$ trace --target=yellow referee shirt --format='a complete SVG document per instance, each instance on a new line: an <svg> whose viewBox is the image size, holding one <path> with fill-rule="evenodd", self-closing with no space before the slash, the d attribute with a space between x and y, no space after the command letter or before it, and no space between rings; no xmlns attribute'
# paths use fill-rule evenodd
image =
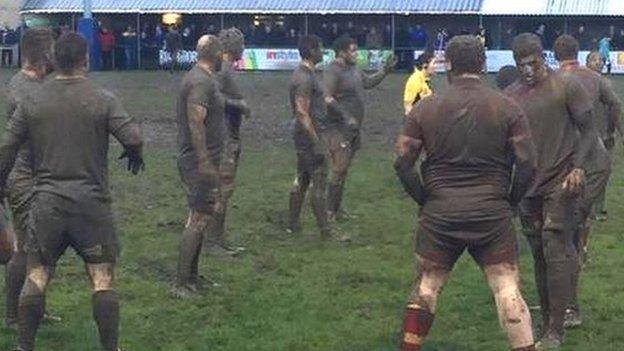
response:
<svg viewBox="0 0 624 351"><path fill-rule="evenodd" d="M406 83L404 93L404 104L406 115L410 111L413 105L414 105L423 98L428 96L432 94L432 90L430 86L430 82L422 70L415 69L414 73L410 76Z"/></svg>

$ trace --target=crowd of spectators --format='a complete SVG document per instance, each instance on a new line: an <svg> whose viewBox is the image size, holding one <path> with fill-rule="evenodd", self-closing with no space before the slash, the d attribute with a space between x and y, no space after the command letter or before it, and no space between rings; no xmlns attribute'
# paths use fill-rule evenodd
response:
<svg viewBox="0 0 624 351"><path fill-rule="evenodd" d="M347 34L354 38L360 47L370 49L381 49L395 47L400 56L411 57L410 50L442 50L454 35L473 34L478 36L488 49L510 49L513 37L521 32L532 31L540 37L546 49L551 49L555 39L564 32L563 24L553 22L533 24L520 22L509 22L493 28L491 22L487 28L470 22L446 22L449 26L431 19L420 23L413 21L403 21L396 24L394 40L391 22L386 19L364 20L357 21L330 17L316 19L307 24L310 32L320 36L325 47L330 47L339 36ZM125 22L116 17L101 18L98 37L102 55L102 68L107 69L137 69L141 57L140 67L155 68L160 50L167 48L167 37L174 38L179 41L178 50L192 50L201 34L217 34L223 23L217 18L210 19L189 16L178 26L166 26L160 23L160 18L155 16L141 21L141 27L138 31L134 21L128 18ZM224 23L225 26L236 26L244 32L247 46L261 48L294 48L305 31L305 25L299 17L256 20L250 18L231 23ZM582 50L596 50L602 40L603 46L607 40L611 50L624 50L624 27L609 26L606 31L604 27L574 23L566 31L578 39ZM18 58L16 49L19 39L19 29L0 28L1 66L16 65ZM73 29L68 25L62 24L57 27L58 34ZM496 31L496 36L491 33L492 28Z"/></svg>

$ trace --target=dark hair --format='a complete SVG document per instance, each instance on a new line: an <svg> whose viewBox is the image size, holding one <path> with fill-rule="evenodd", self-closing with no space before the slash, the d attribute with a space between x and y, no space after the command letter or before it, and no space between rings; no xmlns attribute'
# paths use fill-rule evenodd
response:
<svg viewBox="0 0 624 351"><path fill-rule="evenodd" d="M79 64L84 64L87 58L88 44L85 38L78 34L73 32L69 32L60 36L54 47L54 53L56 69L62 73L67 73L79 68Z"/></svg>
<svg viewBox="0 0 624 351"><path fill-rule="evenodd" d="M52 49L54 42L52 31L46 27L36 27L34 28L30 28L26 30L21 40L21 53L24 59L28 61L30 65L39 66L45 64L51 61Z"/></svg>
<svg viewBox="0 0 624 351"><path fill-rule="evenodd" d="M510 85L514 83L520 77L520 73L516 66L508 65L501 68L497 74L496 78L496 82L497 86L500 90L504 90Z"/></svg>
<svg viewBox="0 0 624 351"><path fill-rule="evenodd" d="M357 45L357 42L347 34L344 34L336 39L333 45L335 53L337 54L340 52L348 51L352 44L353 45Z"/></svg>
<svg viewBox="0 0 624 351"><path fill-rule="evenodd" d="M414 62L414 65L417 69L422 70L424 66L429 64L431 60L435 57L433 52L431 51L426 51L421 54L418 57Z"/></svg>
<svg viewBox="0 0 624 351"><path fill-rule="evenodd" d="M223 47L224 52L231 54L235 56L235 58L240 58L244 49L245 42L244 39L244 34L240 30L235 27L231 27L220 31L218 37Z"/></svg>
<svg viewBox="0 0 624 351"><path fill-rule="evenodd" d="M481 41L476 36L468 35L460 35L451 39L446 48L446 59L450 61L453 73L457 74L470 73L481 73L485 63L485 49Z"/></svg>
<svg viewBox="0 0 624 351"><path fill-rule="evenodd" d="M543 56L543 49L540 37L535 34L531 33L522 33L515 37L512 44L512 47L514 59L520 59L525 58L529 56L534 55Z"/></svg>
<svg viewBox="0 0 624 351"><path fill-rule="evenodd" d="M223 47L220 41L216 36L212 35L205 35L199 39L197 47L197 55L199 60L203 60L214 61L219 55L222 51Z"/></svg>
<svg viewBox="0 0 624 351"><path fill-rule="evenodd" d="M554 44L554 48L555 56L558 61L569 60L576 60L578 57L579 47L579 43L574 37L570 35L564 34L557 38Z"/></svg>
<svg viewBox="0 0 624 351"><path fill-rule="evenodd" d="M299 53L302 59L310 59L314 50L320 49L322 41L318 36L314 35L308 35L303 37L299 40L298 47Z"/></svg>

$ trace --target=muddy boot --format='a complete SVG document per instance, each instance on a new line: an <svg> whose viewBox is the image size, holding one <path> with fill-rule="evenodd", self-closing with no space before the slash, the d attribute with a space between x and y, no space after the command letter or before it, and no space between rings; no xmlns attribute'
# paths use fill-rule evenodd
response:
<svg viewBox="0 0 624 351"><path fill-rule="evenodd" d="M536 349L539 351L556 349L560 348L563 340L562 336L560 336L553 332L547 331L543 337L536 343Z"/></svg>
<svg viewBox="0 0 624 351"><path fill-rule="evenodd" d="M197 285L192 283L182 284L174 283L170 290L170 295L177 299L183 300L187 300L196 298L200 297L199 289Z"/></svg>
<svg viewBox="0 0 624 351"><path fill-rule="evenodd" d="M566 309L566 313L564 317L564 328L569 329L577 328L578 327L582 325L582 317L579 308L576 306L572 306Z"/></svg>

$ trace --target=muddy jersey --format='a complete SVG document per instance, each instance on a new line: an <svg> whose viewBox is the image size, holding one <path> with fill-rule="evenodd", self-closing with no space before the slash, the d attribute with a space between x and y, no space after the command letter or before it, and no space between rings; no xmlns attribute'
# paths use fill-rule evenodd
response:
<svg viewBox="0 0 624 351"><path fill-rule="evenodd" d="M243 96L238 85L235 80L233 68L229 64L224 64L222 70L217 75L218 80L221 93L226 99L239 100L243 99ZM242 116L240 110L226 106L225 109L225 120L229 138L235 140L240 140L240 128L242 121Z"/></svg>
<svg viewBox="0 0 624 351"><path fill-rule="evenodd" d="M617 97L614 92L601 75L585 67L580 66L578 62L569 62L561 65L561 70L577 78L587 92L593 107L592 122L596 131L599 131L604 120L608 120L609 116L605 115L605 107L608 111L613 106L617 105ZM611 162L609 155L598 133L597 134L592 149L585 165L587 172L609 170Z"/></svg>
<svg viewBox="0 0 624 351"><path fill-rule="evenodd" d="M292 74L289 85L289 94L292 111L295 121L295 139L309 140L309 136L307 131L299 121L297 115L296 99L300 97L308 98L310 102L309 111L309 115L312 119L312 123L318 134L327 128L328 121L326 104L324 100L324 92L323 87L315 71L304 65L300 65Z"/></svg>
<svg viewBox="0 0 624 351"><path fill-rule="evenodd" d="M365 115L365 89L371 89L380 83L384 76L379 72L372 75L367 75L355 66L347 65L346 66L334 60L327 68L324 73L325 91L327 95L335 98L336 100L349 115L357 120L358 124L361 125ZM339 127L344 125L343 116L330 108L328 112L331 127Z"/></svg>
<svg viewBox="0 0 624 351"><path fill-rule="evenodd" d="M592 104L587 93L580 82L570 75L559 72L549 72L545 78L534 86L529 86L519 80L508 87L505 92L517 102L523 109L529 121L531 132L537 151L538 160L537 165L537 171L534 184L527 196L545 195L561 184L570 171L576 167L583 167L584 160L580 160L581 154L581 145L579 135L579 126L590 125Z"/></svg>
<svg viewBox="0 0 624 351"><path fill-rule="evenodd" d="M426 201L421 215L447 220L461 220L489 221L510 217L509 193L511 182L511 172L514 161L532 173L535 161L535 151L532 143L527 120L521 108L509 98L490 88L478 78L457 78L446 92L425 99L415 106L406 119L403 134L421 142L427 157L421 168L426 195ZM530 184L530 174L523 184Z"/></svg>
<svg viewBox="0 0 624 351"><path fill-rule="evenodd" d="M69 79L52 79L42 85L40 90L33 96L33 103L20 105L7 127L4 142L0 151L0 174L4 182L6 169L12 162L14 148L19 146L26 140L30 140L33 171L35 180L34 193L46 193L55 195L79 206L94 200L107 202L110 200L108 183L108 164L109 134L113 135L126 148L141 148L142 142L138 125L128 115L116 97L111 93L97 86L84 77Z"/></svg>
<svg viewBox="0 0 624 351"><path fill-rule="evenodd" d="M595 116L594 117L597 132L603 141L613 141L616 131L621 131L622 105L620 100L611 82L606 77L600 76L602 81L601 86L601 90L604 94L603 97L595 107L594 112Z"/></svg>
<svg viewBox="0 0 624 351"><path fill-rule="evenodd" d="M188 109L191 105L198 105L203 107L207 110L207 115L205 121L205 130L206 148L211 161L217 166L219 165L220 156L223 149L224 135L224 100L219 90L219 85L213 74L209 73L196 65L184 77L177 102L178 138L179 156L179 160L184 167L197 168L197 154L192 139L189 122Z"/></svg>
<svg viewBox="0 0 624 351"><path fill-rule="evenodd" d="M35 93L42 86L43 81L31 78L20 71L14 75L9 83L7 121L11 119L19 104L21 103L30 104ZM8 179L16 181L32 179L31 158L28 140L20 149L12 171Z"/></svg>

